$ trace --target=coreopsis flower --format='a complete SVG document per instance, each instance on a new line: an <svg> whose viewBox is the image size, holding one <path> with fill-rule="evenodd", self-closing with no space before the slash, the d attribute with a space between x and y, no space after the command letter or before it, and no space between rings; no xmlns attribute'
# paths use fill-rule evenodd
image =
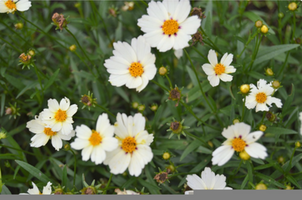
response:
<svg viewBox="0 0 302 200"><path fill-rule="evenodd" d="M143 36L139 36L138 38L133 38L131 42L131 46L125 42L119 42L113 43L114 48L113 53L115 55L106 60L104 65L107 69L110 74L109 81L113 86L119 87L123 85L131 89L135 89L139 92L143 90L147 85L149 81L153 79L156 73L155 56L151 52L151 48L149 44L148 45Z"/></svg>
<svg viewBox="0 0 302 200"><path fill-rule="evenodd" d="M20 193L20 195L29 195L27 194L36 195L50 195L52 191L51 185L53 184L50 182L48 182L46 186L43 187L43 189L42 193L40 192L38 188L35 184L36 183L32 182L33 187L32 189L28 189L28 191L27 191L28 193Z"/></svg>
<svg viewBox="0 0 302 200"><path fill-rule="evenodd" d="M52 130L48 125L42 122L41 118L41 114L33 120L29 121L26 126L29 130L30 131L35 134L31 139L30 147L38 147L45 146L50 139L51 139L52 146L58 151L62 148L63 144L62 140L70 140L75 134L73 130L67 135L62 134L61 130L57 132Z"/></svg>
<svg viewBox="0 0 302 200"><path fill-rule="evenodd" d="M117 148L118 144L118 140L113 137L114 131L114 126L110 125L109 119L107 114L103 113L103 114L99 116L97 122L96 126L96 130L92 130L85 125L77 126L76 129L76 135L77 137L74 142L70 144L73 149L80 150L82 149L82 160L87 161L91 157L91 161L97 164L101 164L106 157L106 153L113 150Z"/></svg>
<svg viewBox="0 0 302 200"><path fill-rule="evenodd" d="M233 155L235 151L240 152L244 151L254 158L258 158L265 159L267 156L267 149L263 145L256 142L262 135L264 133L261 131L257 131L250 133L251 128L248 124L242 123L237 123L228 127L223 130L222 134L227 140L219 147L212 153L213 158L212 159L212 163L213 165L217 164L219 166L223 165L230 160Z"/></svg>
<svg viewBox="0 0 302 200"><path fill-rule="evenodd" d="M260 79L257 83L257 88L254 84L250 84L250 88L251 88L249 95L246 98L245 105L248 109L252 109L256 107L256 112L261 111L270 111L268 106L272 107L271 106L273 102L278 108L280 108L282 107L282 103L280 99L270 96L273 94L274 90L270 82L268 85L267 83L264 79Z"/></svg>
<svg viewBox="0 0 302 200"><path fill-rule="evenodd" d="M202 65L202 68L204 71L208 76L207 78L212 86L214 87L218 85L219 85L220 80L225 82L229 82L232 81L233 77L228 74L233 73L237 70L232 66L230 65L233 59L233 54L231 54L225 53L221 59L219 64L217 58L217 56L215 51L211 49L208 54L208 59L210 63L211 64L207 63Z"/></svg>
<svg viewBox="0 0 302 200"><path fill-rule="evenodd" d="M43 122L44 123L48 125L52 130L57 132L60 131L64 135L68 135L73 129L72 123L74 122L72 118L73 115L77 112L78 108L77 104L70 105L70 100L66 97L61 100L59 105L57 100L53 99L49 99L48 102L48 107L50 108L44 109L41 113L41 118Z"/></svg>
<svg viewBox="0 0 302 200"><path fill-rule="evenodd" d="M18 10L19 11L24 11L28 10L31 6L31 2L28 0L0 0L0 13L13 13Z"/></svg>
<svg viewBox="0 0 302 200"><path fill-rule="evenodd" d="M145 129L145 123L146 121L140 112L132 116L127 117L126 114L117 113L117 121L114 126L115 126L115 133L118 140L118 148L108 153L104 162L104 164L109 165L110 171L113 174L121 174L128 168L130 175L138 177L141 173L144 166L152 160L153 154L150 145L153 141L153 134L149 134Z"/></svg>
<svg viewBox="0 0 302 200"><path fill-rule="evenodd" d="M131 190L128 190L124 189L124 191L122 191L118 188L116 188L115 191L117 194L118 195L140 195L140 194Z"/></svg>
<svg viewBox="0 0 302 200"><path fill-rule="evenodd" d="M138 21L138 25L144 33L146 40L152 47L156 47L160 52L165 52L173 48L175 50L182 49L190 45L188 43L191 38L191 35L195 34L200 25L201 19L196 15L188 17L190 13L191 7L189 0L163 0L163 2L155 2L153 1L149 2L147 10L148 15L143 15Z"/></svg>
<svg viewBox="0 0 302 200"><path fill-rule="evenodd" d="M226 177L223 175L215 175L215 173L211 171L212 170L208 167L205 167L204 171L201 173L201 177L195 174L191 175L187 175L186 181L187 179L187 185L194 190L232 190L232 188L228 187L226 187ZM193 191L188 190L190 191L186 191L185 194L189 194Z"/></svg>

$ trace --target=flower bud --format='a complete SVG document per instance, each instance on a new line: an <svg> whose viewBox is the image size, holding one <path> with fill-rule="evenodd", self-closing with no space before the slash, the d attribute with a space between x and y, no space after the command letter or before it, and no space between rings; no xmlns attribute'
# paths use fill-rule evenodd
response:
<svg viewBox="0 0 302 200"><path fill-rule="evenodd" d="M297 3L293 2L292 2L288 4L288 9L291 11L295 11L297 8Z"/></svg>
<svg viewBox="0 0 302 200"><path fill-rule="evenodd" d="M255 188L257 190L267 190L267 186L263 183L258 183Z"/></svg>
<svg viewBox="0 0 302 200"><path fill-rule="evenodd" d="M19 23L21 22L17 23L14 25L16 29L22 29L24 27L23 23Z"/></svg>
<svg viewBox="0 0 302 200"><path fill-rule="evenodd" d="M138 102L132 102L132 108L137 109L138 108L139 104Z"/></svg>
<svg viewBox="0 0 302 200"><path fill-rule="evenodd" d="M265 132L267 128L263 123L262 125L260 125L259 129L260 131Z"/></svg>
<svg viewBox="0 0 302 200"><path fill-rule="evenodd" d="M163 66L159 68L158 73L163 76L167 74L168 71L166 67Z"/></svg>
<svg viewBox="0 0 302 200"><path fill-rule="evenodd" d="M243 151L239 153L239 157L243 160L249 160L250 159L250 155L245 151Z"/></svg>
<svg viewBox="0 0 302 200"><path fill-rule="evenodd" d="M295 144L296 149L297 148L301 147L301 144L298 140Z"/></svg>
<svg viewBox="0 0 302 200"><path fill-rule="evenodd" d="M243 94L247 94L250 90L250 85L248 84L244 84L240 86L240 92Z"/></svg>
<svg viewBox="0 0 302 200"><path fill-rule="evenodd" d="M272 80L272 86L275 90L279 88L280 88L281 84L278 80L274 80L273 82Z"/></svg>
<svg viewBox="0 0 302 200"><path fill-rule="evenodd" d="M284 15L281 11L279 14L278 12L278 17L282 19L284 16Z"/></svg>
<svg viewBox="0 0 302 200"><path fill-rule="evenodd" d="M260 33L266 34L268 31L269 30L267 26L265 25L263 25L260 30L262 32Z"/></svg>
<svg viewBox="0 0 302 200"><path fill-rule="evenodd" d="M239 123L240 121L240 120L236 118L236 119L233 120L233 124Z"/></svg>
<svg viewBox="0 0 302 200"><path fill-rule="evenodd" d="M145 109L146 108L145 105L141 104L142 105L139 105L137 109L138 109L139 112L143 112Z"/></svg>
<svg viewBox="0 0 302 200"><path fill-rule="evenodd" d="M162 156L164 160L166 160L170 159L171 155L169 154L171 153L165 152Z"/></svg>
<svg viewBox="0 0 302 200"><path fill-rule="evenodd" d="M261 28L263 24L264 23L260 20L257 20L255 23L255 27L257 28Z"/></svg>
<svg viewBox="0 0 302 200"><path fill-rule="evenodd" d="M75 46L74 44L70 46L69 49L70 51L74 52L76 49L76 44Z"/></svg>
<svg viewBox="0 0 302 200"><path fill-rule="evenodd" d="M279 156L277 159L278 163L284 164L283 163L285 162L285 158L283 156Z"/></svg>
<svg viewBox="0 0 302 200"><path fill-rule="evenodd" d="M274 74L273 70L271 68L267 68L265 71L266 75L271 76L275 75Z"/></svg>

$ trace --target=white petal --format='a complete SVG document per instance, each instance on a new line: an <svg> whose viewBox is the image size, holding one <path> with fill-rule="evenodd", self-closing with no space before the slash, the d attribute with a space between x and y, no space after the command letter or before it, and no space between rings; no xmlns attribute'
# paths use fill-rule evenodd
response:
<svg viewBox="0 0 302 200"><path fill-rule="evenodd" d="M28 189L27 193L28 192L30 194L40 194L40 192L38 188L35 184L36 183L32 182L33 188L32 189Z"/></svg>
<svg viewBox="0 0 302 200"><path fill-rule="evenodd" d="M118 140L115 138L109 137L107 137L103 139L102 142L101 147L106 151L112 151L118 147Z"/></svg>
<svg viewBox="0 0 302 200"><path fill-rule="evenodd" d="M53 136L52 137L51 142L53 147L58 151L62 148L63 144L61 138L57 135Z"/></svg>
<svg viewBox="0 0 302 200"><path fill-rule="evenodd" d="M51 194L52 190L51 187L52 183L50 182L48 182L46 186L43 187L42 195L43 193L43 195L47 195Z"/></svg>
<svg viewBox="0 0 302 200"><path fill-rule="evenodd" d="M137 90L135 91L140 92L148 85L149 81L146 75L144 74L141 76L142 84L135 89Z"/></svg>
<svg viewBox="0 0 302 200"><path fill-rule="evenodd" d="M61 130L62 134L67 135L69 135L73 129L73 128L72 124L68 123L63 123L62 128Z"/></svg>
<svg viewBox="0 0 302 200"><path fill-rule="evenodd" d="M229 66L232 62L233 58L233 54L231 54L225 53L221 59L220 63L224 65L225 67Z"/></svg>
<svg viewBox="0 0 302 200"><path fill-rule="evenodd" d="M198 30L199 26L200 28L200 24L201 20L197 17L199 16L190 16L192 17L188 17L185 21L180 24L180 30L184 32L186 34L190 35L195 34Z"/></svg>
<svg viewBox="0 0 302 200"><path fill-rule="evenodd" d="M163 23L162 21L161 21L157 18L151 17L153 16L143 15L139 20L138 18L138 22L137 24L141 29L144 32L149 32L162 30L161 27Z"/></svg>
<svg viewBox="0 0 302 200"><path fill-rule="evenodd" d="M256 112L261 111L269 111L269 109L266 105L265 103L257 103L256 108L255 112L256 110Z"/></svg>
<svg viewBox="0 0 302 200"><path fill-rule="evenodd" d="M211 65L215 67L218 62L217 60L217 56L215 51L211 49L208 54L208 59Z"/></svg>
<svg viewBox="0 0 302 200"><path fill-rule="evenodd" d="M191 175L187 175L186 179L187 181L187 185L191 188L195 190L204 189L205 187L204 183L201 179L200 177L199 177L195 174Z"/></svg>
<svg viewBox="0 0 302 200"><path fill-rule="evenodd" d="M133 62L137 62L137 57L133 49L128 43L124 42L117 42L113 44L114 46L114 54L116 57L120 57L124 59L131 64Z"/></svg>
<svg viewBox="0 0 302 200"><path fill-rule="evenodd" d="M100 144L97 148L96 146L97 152L95 163L97 164L100 164L105 160L106 156L106 154L104 150Z"/></svg>
<svg viewBox="0 0 302 200"><path fill-rule="evenodd" d="M174 13L173 14L173 18L177 20L178 20L179 23L182 23L188 16L190 12L191 8L189 0L180 0L180 2L178 3Z"/></svg>
<svg viewBox="0 0 302 200"><path fill-rule="evenodd" d="M266 148L262 145L258 143L251 143L253 144L249 144L246 148L245 146L245 150L251 157L265 159L266 156L267 158Z"/></svg>
<svg viewBox="0 0 302 200"><path fill-rule="evenodd" d="M66 114L70 117L71 117L77 112L78 108L78 106L74 104L70 106L66 112Z"/></svg>
<svg viewBox="0 0 302 200"><path fill-rule="evenodd" d="M246 138L246 142L248 145L255 142L256 141L263 135L263 132L261 131L257 131L250 133Z"/></svg>
<svg viewBox="0 0 302 200"><path fill-rule="evenodd" d="M214 75L209 75L211 76L207 76L209 77L207 78L212 86L214 87L218 85L219 85L220 80L218 76Z"/></svg>
<svg viewBox="0 0 302 200"><path fill-rule="evenodd" d="M80 150L90 145L90 142L88 140L84 140L79 138L76 138L75 141L70 144L73 149Z"/></svg>
<svg viewBox="0 0 302 200"><path fill-rule="evenodd" d="M124 172L128 167L131 159L131 155L129 153L127 154L122 150L121 150L109 161L110 172L114 174L119 174Z"/></svg>
<svg viewBox="0 0 302 200"><path fill-rule="evenodd" d="M171 35L170 36L166 35L164 35L161 39L157 46L157 49L161 52L165 52L171 49L173 46L175 42L175 36Z"/></svg>
<svg viewBox="0 0 302 200"><path fill-rule="evenodd" d="M59 104L57 100L55 99L49 99L48 102L48 107L51 112L57 112L58 109L59 111L60 106L59 108Z"/></svg>
<svg viewBox="0 0 302 200"><path fill-rule="evenodd" d="M161 3L163 2L157 2L151 1L148 5L147 11L148 15L149 15L162 21L163 21L169 18L167 10L163 4Z"/></svg>
<svg viewBox="0 0 302 200"><path fill-rule="evenodd" d="M126 87L130 88L128 89L133 89L139 87L142 83L142 78L139 76L135 77L130 77L132 78L128 80L126 84Z"/></svg>
<svg viewBox="0 0 302 200"><path fill-rule="evenodd" d="M24 11L28 10L31 6L31 2L27 0L21 0L23 1L19 1L16 3L16 7L18 11Z"/></svg>
<svg viewBox="0 0 302 200"><path fill-rule="evenodd" d="M211 76L215 75L215 72L213 68L210 64L206 63L207 64L203 64L202 67L202 68L207 75L213 75Z"/></svg>
<svg viewBox="0 0 302 200"><path fill-rule="evenodd" d="M64 111L65 111L69 108L70 104L70 100L69 99L65 97L66 98L63 98L60 102L60 109Z"/></svg>
<svg viewBox="0 0 302 200"><path fill-rule="evenodd" d="M270 97L269 99L269 96L267 101L269 101L273 103L279 108L281 108L283 104L282 103L280 99L274 97Z"/></svg>
<svg viewBox="0 0 302 200"><path fill-rule="evenodd" d="M231 75L223 73L223 75L222 73L219 77L222 81L227 82L228 82L232 81L233 77Z"/></svg>
<svg viewBox="0 0 302 200"><path fill-rule="evenodd" d="M93 147L94 146L90 145L84 148L83 149L81 153L82 157L82 160L85 161L89 160L90 157L93 149Z"/></svg>

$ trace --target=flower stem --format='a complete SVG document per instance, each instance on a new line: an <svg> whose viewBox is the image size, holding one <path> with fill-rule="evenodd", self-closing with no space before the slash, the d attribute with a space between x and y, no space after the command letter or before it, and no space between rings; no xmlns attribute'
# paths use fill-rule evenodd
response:
<svg viewBox="0 0 302 200"><path fill-rule="evenodd" d="M75 163L74 164L74 173L73 182L73 186L75 189L75 184L76 174L77 162L76 155L72 149L70 149L70 150L74 156Z"/></svg>
<svg viewBox="0 0 302 200"><path fill-rule="evenodd" d="M108 110L104 107L98 104L96 104L96 106L101 108L102 109L108 114L115 118L115 115Z"/></svg>
<svg viewBox="0 0 302 200"><path fill-rule="evenodd" d="M106 194L107 192L107 190L110 184L113 174L111 173L108 181L106 187L103 192L103 194Z"/></svg>
<svg viewBox="0 0 302 200"><path fill-rule="evenodd" d="M261 42L263 36L262 33L259 40L259 35L256 39L255 48L252 56L252 60L249 66L247 68L249 72L252 68L254 62L258 53L258 52Z"/></svg>
<svg viewBox="0 0 302 200"><path fill-rule="evenodd" d="M165 76L167 79L169 83L171 90L173 88L172 85L170 78L166 75L168 74L165 74Z"/></svg>

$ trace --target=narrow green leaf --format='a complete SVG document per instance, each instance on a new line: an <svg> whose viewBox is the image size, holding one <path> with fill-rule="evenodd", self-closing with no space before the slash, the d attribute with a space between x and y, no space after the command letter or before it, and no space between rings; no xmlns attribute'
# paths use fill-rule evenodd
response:
<svg viewBox="0 0 302 200"><path fill-rule="evenodd" d="M152 183L147 182L141 178L138 178L139 183L148 189L151 194L160 194L160 188L156 185L150 184Z"/></svg>
<svg viewBox="0 0 302 200"><path fill-rule="evenodd" d="M0 115L1 117L4 113L5 99L5 94L3 94L5 93L1 94L1 106L0 111Z"/></svg>
<svg viewBox="0 0 302 200"><path fill-rule="evenodd" d="M194 72L189 66L186 66L187 71L192 82L194 86L198 86L198 81L200 80L197 80Z"/></svg>
<svg viewBox="0 0 302 200"><path fill-rule="evenodd" d="M116 92L128 103L130 102L129 98L125 91L121 88L119 87L115 87Z"/></svg>
<svg viewBox="0 0 302 200"><path fill-rule="evenodd" d="M293 83L292 86L291 92L288 96L285 102L284 103L282 110L282 115L286 115L285 114L288 110L292 103L295 93L295 88Z"/></svg>
<svg viewBox="0 0 302 200"><path fill-rule="evenodd" d="M200 146L200 142L198 140L194 140L196 141L191 142L183 152L180 158L180 161L182 161L187 155L193 151L198 147Z"/></svg>
<svg viewBox="0 0 302 200"><path fill-rule="evenodd" d="M246 163L246 165L248 172L249 182L253 183L253 169L251 164L248 160Z"/></svg>
<svg viewBox="0 0 302 200"><path fill-rule="evenodd" d="M15 162L27 171L32 175L41 181L45 183L47 183L49 180L49 178L38 169L31 165L25 162L19 160L15 160Z"/></svg>
<svg viewBox="0 0 302 200"><path fill-rule="evenodd" d="M23 94L29 89L33 88L34 87L38 84L36 81L31 82L33 83L27 85L24 89L22 89L16 97L17 100L18 98L19 97Z"/></svg>
<svg viewBox="0 0 302 200"><path fill-rule="evenodd" d="M60 69L60 68L56 70L54 74L53 74L45 85L43 89L43 91L44 91L53 84L53 83L57 77L59 73Z"/></svg>
<svg viewBox="0 0 302 200"><path fill-rule="evenodd" d="M7 195L11 194L10 190L4 185L2 185L2 189L1 194L3 195Z"/></svg>
<svg viewBox="0 0 302 200"><path fill-rule="evenodd" d="M264 180L264 181L268 181L267 182L272 184L278 187L282 188L286 188L284 185L278 182L271 177L258 172L254 174L256 175L256 176Z"/></svg>
<svg viewBox="0 0 302 200"><path fill-rule="evenodd" d="M68 187L67 183L69 182L67 176L67 171L66 164L63 169L62 178L62 186L65 186L64 190L66 191L66 189L72 189Z"/></svg>
<svg viewBox="0 0 302 200"><path fill-rule="evenodd" d="M297 182L295 178L294 178L290 175L286 175L286 177L285 175L286 179L296 186L297 188L301 189L301 187L298 182Z"/></svg>
<svg viewBox="0 0 302 200"><path fill-rule="evenodd" d="M279 127L268 127L266 131L266 132L280 135L295 134L297 134L297 131L290 129L283 128Z"/></svg>

